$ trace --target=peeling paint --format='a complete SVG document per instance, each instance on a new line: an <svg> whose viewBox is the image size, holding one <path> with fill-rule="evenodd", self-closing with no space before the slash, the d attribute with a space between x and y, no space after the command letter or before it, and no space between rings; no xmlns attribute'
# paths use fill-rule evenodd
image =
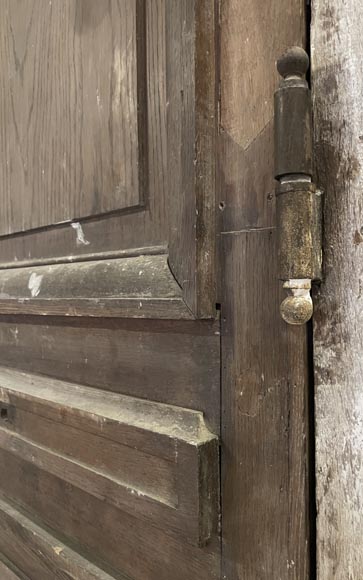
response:
<svg viewBox="0 0 363 580"><path fill-rule="evenodd" d="M85 237L81 224L78 222L73 222L72 221L71 226L76 232L76 241L77 245L89 245L90 243Z"/></svg>
<svg viewBox="0 0 363 580"><path fill-rule="evenodd" d="M30 275L30 276L28 284L28 287L30 291L33 298L38 296L40 292L41 283L43 278L43 275L39 275L34 272Z"/></svg>

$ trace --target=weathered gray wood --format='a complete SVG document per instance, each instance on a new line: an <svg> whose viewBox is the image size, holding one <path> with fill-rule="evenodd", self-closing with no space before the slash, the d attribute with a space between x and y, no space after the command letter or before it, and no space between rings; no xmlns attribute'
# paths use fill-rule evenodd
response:
<svg viewBox="0 0 363 580"><path fill-rule="evenodd" d="M33 522L11 505L0 495L0 549L9 559L17 562L17 566L32 580L42 580L72 578L79 580L113 580L112 576L91 563ZM1 575L1 580L14 580L19 577L15 574L11 576L10 571L8 576ZM25 580L23 573L20 578ZM2 573L0 562L0 573Z"/></svg>
<svg viewBox="0 0 363 580"><path fill-rule="evenodd" d="M221 240L222 404L222 495L223 575L230 580L305 580L309 579L308 454L308 417L307 334L304 328L296 329L290 328L280 319L275 216L273 150L273 93L277 83L276 60L289 45L303 45L305 31L304 0L224 0L221 4L221 127L219 140L220 180L218 188L222 227Z"/></svg>
<svg viewBox="0 0 363 580"><path fill-rule="evenodd" d="M194 318L183 299L182 292L168 266L168 259L166 255L152 255L119 259L88 261L19 268L11 268L0 271L0 313L7 313L51 315L111 317L172 318Z"/></svg>
<svg viewBox="0 0 363 580"><path fill-rule="evenodd" d="M75 486L125 511L151 521L154 525L177 530L197 544L204 544L215 530L217 512L218 458L217 438L207 429L201 413L55 380L1 368L0 373L0 447Z"/></svg>
<svg viewBox="0 0 363 580"><path fill-rule="evenodd" d="M363 210L362 201L363 179L363 110L362 105L363 83L363 4L352 0L316 0L312 3L313 15L311 36L312 50L312 84L314 100L315 138L315 158L317 169L317 182L324 192L324 281L316 295L314 326L314 353L316 396L316 461L317 483L317 572L319 580L343 579L361 580L363 572L363 552L362 548L363 528L363 387L363 320L362 297L363 263Z"/></svg>

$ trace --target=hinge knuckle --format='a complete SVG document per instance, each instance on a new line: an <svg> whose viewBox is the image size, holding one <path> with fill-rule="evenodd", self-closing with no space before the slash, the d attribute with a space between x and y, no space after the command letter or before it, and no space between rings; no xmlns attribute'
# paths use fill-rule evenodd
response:
<svg viewBox="0 0 363 580"><path fill-rule="evenodd" d="M310 294L311 282L321 279L321 196L312 181L313 173L313 148L311 95L305 76L309 66L308 56L302 48L294 47L285 52L276 64L282 79L275 95L275 177L278 181L276 192L277 221L279 238L279 277L284 283L284 288L288 290L289 296L281 305L281 313L285 321L291 324L303 324L312 316L312 302Z"/></svg>

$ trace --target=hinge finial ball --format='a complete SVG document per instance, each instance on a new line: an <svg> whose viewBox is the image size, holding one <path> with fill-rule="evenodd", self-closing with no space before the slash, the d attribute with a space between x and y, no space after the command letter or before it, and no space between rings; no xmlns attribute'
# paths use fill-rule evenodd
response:
<svg viewBox="0 0 363 580"><path fill-rule="evenodd" d="M284 78L292 76L296 76L304 78L309 68L309 58L306 52L303 48L295 46L285 51L277 61L277 68L280 75Z"/></svg>
<svg viewBox="0 0 363 580"><path fill-rule="evenodd" d="M311 280L307 279L301 279L299 280L289 280L284 283L284 289L288 291L289 295L285 299L280 306L280 312L284 321L291 325L302 325L309 321L313 313L313 302L310 294L311 284Z"/></svg>

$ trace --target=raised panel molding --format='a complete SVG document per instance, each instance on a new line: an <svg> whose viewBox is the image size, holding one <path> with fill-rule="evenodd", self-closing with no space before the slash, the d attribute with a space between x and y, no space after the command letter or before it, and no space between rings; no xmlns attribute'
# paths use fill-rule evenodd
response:
<svg viewBox="0 0 363 580"><path fill-rule="evenodd" d="M156 526L180 533L186 540L198 545L204 545L216 530L218 509L218 439L208 429L200 412L140 399L44 377L0 368L0 448L76 487L80 488L89 494Z"/></svg>
<svg viewBox="0 0 363 580"><path fill-rule="evenodd" d="M60 263L27 267L12 268L1 270L0 281L0 314L27 314L73 316L192 319L193 315L185 303L181 290L169 268L167 254L147 255L115 259L106 259L69 263Z"/></svg>

